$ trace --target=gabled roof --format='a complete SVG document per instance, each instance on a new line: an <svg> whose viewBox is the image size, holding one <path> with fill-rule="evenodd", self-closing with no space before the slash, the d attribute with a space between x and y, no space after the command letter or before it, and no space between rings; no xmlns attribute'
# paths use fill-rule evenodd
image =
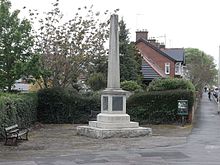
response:
<svg viewBox="0 0 220 165"><path fill-rule="evenodd" d="M160 54L164 56L172 61L176 62L176 60L164 52L162 51L158 48L150 43L146 40L142 38L141 38L137 40L136 43L137 44L141 42L142 42L153 49L154 50L158 52Z"/></svg>
<svg viewBox="0 0 220 165"><path fill-rule="evenodd" d="M169 48L167 49L166 47L165 49L161 49L162 51L172 58L176 60L174 61L183 62L185 61L184 56L184 49L182 48Z"/></svg>

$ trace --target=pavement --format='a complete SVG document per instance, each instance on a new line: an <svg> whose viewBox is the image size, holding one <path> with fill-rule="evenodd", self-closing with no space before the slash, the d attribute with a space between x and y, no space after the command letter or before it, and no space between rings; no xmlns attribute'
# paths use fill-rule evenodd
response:
<svg viewBox="0 0 220 165"><path fill-rule="evenodd" d="M213 101L209 101L206 93L204 93L201 102L197 111L196 110L195 119L193 125L186 125L183 127L179 125L150 125L153 131L153 135L149 137L148 136L135 138L122 138L100 139L95 139L79 136L76 135L76 125L47 125L37 124L30 133L30 137L29 141L21 141L18 146L4 146L2 141L0 144L0 165L81 165L103 165L101 164L110 165L179 165L220 165L220 117L217 113L217 104Z"/></svg>

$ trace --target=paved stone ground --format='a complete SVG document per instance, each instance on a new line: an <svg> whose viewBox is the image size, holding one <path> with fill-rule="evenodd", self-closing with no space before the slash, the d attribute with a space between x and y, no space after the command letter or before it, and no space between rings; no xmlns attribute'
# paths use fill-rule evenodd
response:
<svg viewBox="0 0 220 165"><path fill-rule="evenodd" d="M186 142L186 138L191 131L191 124L184 127L180 126L172 125L153 125L147 126L153 128L153 135L149 137L147 136L143 137L131 138L121 138L99 139L94 139L80 136L76 135L76 125L67 124L59 125L53 125L55 124L47 125L37 124L32 130L29 137L29 141L23 141L17 144L19 146L3 146L3 140L0 144L0 161L5 163L9 161L21 161L32 160L33 158L52 157L74 155L79 155L82 151L84 154L87 153L91 156L86 155L89 157L95 157L89 154L92 154L90 153L106 151L111 152L117 151L118 152L126 150L142 149L146 148L151 149L157 147L164 147L178 145L182 144ZM97 160L101 162L105 160ZM131 158L135 156L133 155Z"/></svg>

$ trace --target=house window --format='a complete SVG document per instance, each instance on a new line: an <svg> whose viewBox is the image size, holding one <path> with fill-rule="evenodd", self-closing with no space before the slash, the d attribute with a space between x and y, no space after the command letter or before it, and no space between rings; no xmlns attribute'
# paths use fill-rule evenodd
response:
<svg viewBox="0 0 220 165"><path fill-rule="evenodd" d="M178 61L175 65L175 74L177 75L181 75L182 71L181 67L181 63L179 62Z"/></svg>
<svg viewBox="0 0 220 165"><path fill-rule="evenodd" d="M165 74L170 74L170 63L165 63Z"/></svg>

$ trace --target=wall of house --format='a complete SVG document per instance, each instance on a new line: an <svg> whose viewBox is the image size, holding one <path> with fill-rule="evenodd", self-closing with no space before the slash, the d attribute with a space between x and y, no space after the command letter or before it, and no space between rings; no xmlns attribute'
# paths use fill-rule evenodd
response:
<svg viewBox="0 0 220 165"><path fill-rule="evenodd" d="M175 75L175 65L174 61L173 61L166 57L162 55L158 52L145 44L146 43L140 42L136 45L141 54L146 56L148 58L152 60L164 71L165 71L165 63L170 63L170 77L174 77Z"/></svg>

